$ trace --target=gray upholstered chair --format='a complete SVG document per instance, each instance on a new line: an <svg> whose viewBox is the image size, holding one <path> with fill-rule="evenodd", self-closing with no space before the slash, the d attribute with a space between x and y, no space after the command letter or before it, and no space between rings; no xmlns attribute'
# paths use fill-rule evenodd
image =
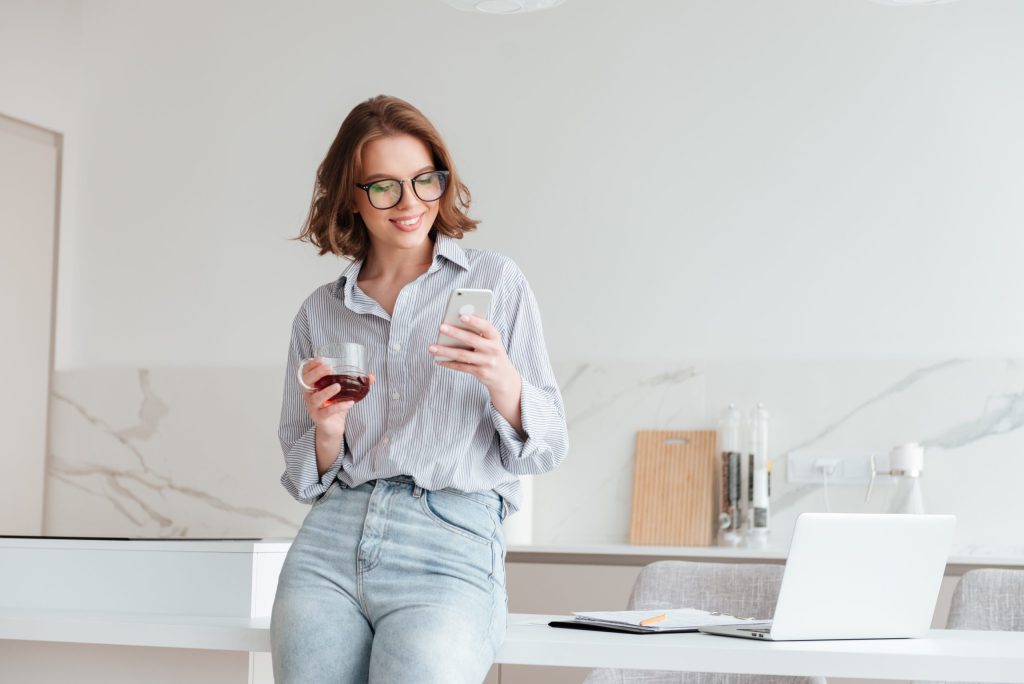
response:
<svg viewBox="0 0 1024 684"><path fill-rule="evenodd" d="M724 612L743 617L771 618L774 610L784 569L782 565L712 563L676 561L658 561L643 568L634 585L628 604L630 610L652 610L685 607ZM583 684L746 684L750 683L793 684L823 684L825 680L820 678L700 673L682 673L634 670L598 669L590 673Z"/></svg>
<svg viewBox="0 0 1024 684"><path fill-rule="evenodd" d="M1024 570L994 569L979 569L965 572L954 590L946 629L1024 631Z"/></svg>
<svg viewBox="0 0 1024 684"><path fill-rule="evenodd" d="M1018 631L1024 631L1024 570L994 569L970 570L962 576L954 592L947 624L947 629Z"/></svg>

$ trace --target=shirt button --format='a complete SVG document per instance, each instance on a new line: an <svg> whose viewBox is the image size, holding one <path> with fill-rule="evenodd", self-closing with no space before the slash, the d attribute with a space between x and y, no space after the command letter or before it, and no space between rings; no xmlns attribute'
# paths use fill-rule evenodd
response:
<svg viewBox="0 0 1024 684"><path fill-rule="evenodd" d="M397 352L401 350L401 345L397 343L393 344L392 345L392 349Z"/></svg>
<svg viewBox="0 0 1024 684"><path fill-rule="evenodd" d="M382 440L382 442L384 445L388 445L390 441L390 437L388 436L384 436Z"/></svg>
<svg viewBox="0 0 1024 684"><path fill-rule="evenodd" d="M392 395L392 399L397 400L400 398L400 393L396 391Z"/></svg>

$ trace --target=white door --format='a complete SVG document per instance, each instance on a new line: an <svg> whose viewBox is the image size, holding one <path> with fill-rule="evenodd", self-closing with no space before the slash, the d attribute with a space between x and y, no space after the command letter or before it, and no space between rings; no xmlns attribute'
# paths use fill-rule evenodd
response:
<svg viewBox="0 0 1024 684"><path fill-rule="evenodd" d="M42 535L47 439L47 418L52 364L57 215L61 137L55 133L0 115L0 535Z"/></svg>

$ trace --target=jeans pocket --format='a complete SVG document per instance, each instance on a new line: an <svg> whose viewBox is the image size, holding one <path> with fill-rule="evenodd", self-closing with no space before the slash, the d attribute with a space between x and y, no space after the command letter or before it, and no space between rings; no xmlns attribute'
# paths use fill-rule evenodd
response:
<svg viewBox="0 0 1024 684"><path fill-rule="evenodd" d="M336 478L328 487L326 491L317 499L312 503L311 509L315 508L327 501L340 487L340 482Z"/></svg>
<svg viewBox="0 0 1024 684"><path fill-rule="evenodd" d="M424 491L420 499L424 514L444 529L481 544L491 544L494 527L493 519L489 510L485 505L455 494L448 494L442 491Z"/></svg>
<svg viewBox="0 0 1024 684"><path fill-rule="evenodd" d="M498 585L504 589L506 585L505 547L499 533L499 537L494 540L492 544L492 570L491 577ZM506 605L507 603L507 595L506 597Z"/></svg>

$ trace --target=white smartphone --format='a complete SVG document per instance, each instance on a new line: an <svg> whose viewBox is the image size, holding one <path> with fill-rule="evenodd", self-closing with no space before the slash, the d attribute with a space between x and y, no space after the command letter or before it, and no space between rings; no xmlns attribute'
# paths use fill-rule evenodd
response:
<svg viewBox="0 0 1024 684"><path fill-rule="evenodd" d="M449 298L443 322L451 326L467 330L471 329L460 320L460 315L473 315L489 320L493 294L491 290L485 289L458 288L453 290ZM447 335L439 334L437 341L437 345L466 349L471 347ZM437 361L448 361L453 360L441 354L435 357Z"/></svg>

